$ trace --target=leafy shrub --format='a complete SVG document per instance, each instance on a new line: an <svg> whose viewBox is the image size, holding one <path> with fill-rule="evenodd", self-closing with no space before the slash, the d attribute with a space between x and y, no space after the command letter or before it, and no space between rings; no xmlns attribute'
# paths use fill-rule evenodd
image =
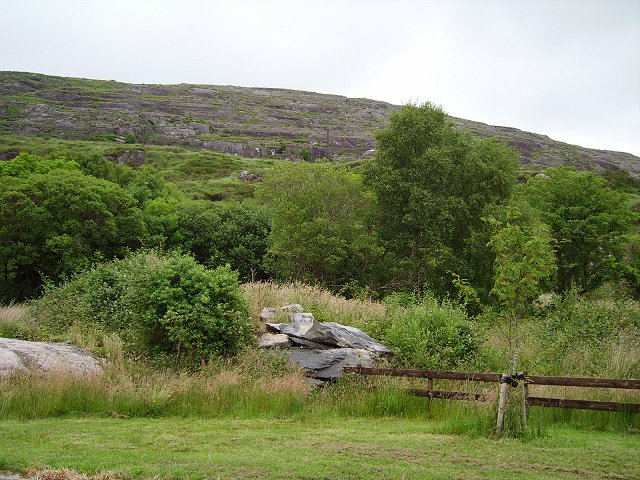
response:
<svg viewBox="0 0 640 480"><path fill-rule="evenodd" d="M308 162L312 161L312 155L310 150L305 148L304 148L300 150L300 154L301 156L304 161Z"/></svg>
<svg viewBox="0 0 640 480"><path fill-rule="evenodd" d="M37 156L25 153L21 153L11 160L0 162L0 177L6 176L15 177L26 177L32 174L37 173L43 174L51 171L60 169L65 170L79 170L80 166L75 162L68 160L65 156L49 159L44 159Z"/></svg>
<svg viewBox="0 0 640 480"><path fill-rule="evenodd" d="M264 264L268 246L267 239L270 229L270 216L268 211L253 204L243 203L235 203L213 204L205 201L177 202L172 203L162 198L158 198L146 204L145 213L145 222L150 233L150 240L153 246L176 249L192 255L202 264L212 267L228 264L237 271L243 281L268 278Z"/></svg>
<svg viewBox="0 0 640 480"><path fill-rule="evenodd" d="M38 293L45 279L56 282L102 258L123 257L129 249L139 247L146 233L140 210L135 206L135 200L118 185L83 174L75 170L58 170L43 174L34 173L23 178L11 177L0 177L0 265L4 273L5 281L0 284L0 297L9 301L33 296Z"/></svg>
<svg viewBox="0 0 640 480"><path fill-rule="evenodd" d="M480 344L477 332L462 308L446 301L440 302L434 298L427 296L417 305L406 307L396 307L391 310L391 320L385 335L385 343L395 354L396 361L403 366L429 369L455 367L468 360L478 351Z"/></svg>
<svg viewBox="0 0 640 480"><path fill-rule="evenodd" d="M92 269L77 275L67 284L48 290L44 296L33 304L32 313L40 325L40 336L45 338L63 332L62 337L73 328L96 328L102 331L119 333L125 341L125 348L131 352L150 354L176 354L180 357L199 358L237 353L250 339L251 327L246 303L240 289L236 274L226 266L210 270L199 264L190 256L176 254L161 256L151 252L141 252L124 259L98 265Z"/></svg>
<svg viewBox="0 0 640 480"><path fill-rule="evenodd" d="M232 354L237 352L250 336L250 324L246 302L241 293L237 275L227 267L219 267L214 270L207 269L188 256L175 255L156 266L152 265L136 281L135 288L126 293L125 297L128 304L135 307L136 319L141 328L143 344L154 351L202 356Z"/></svg>

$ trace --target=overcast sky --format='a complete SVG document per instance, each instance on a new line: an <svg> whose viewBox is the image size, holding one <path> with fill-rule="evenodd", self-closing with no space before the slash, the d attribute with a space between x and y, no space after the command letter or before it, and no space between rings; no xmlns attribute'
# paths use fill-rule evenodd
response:
<svg viewBox="0 0 640 480"><path fill-rule="evenodd" d="M542 133L558 140L589 147L625 151L640 155L640 0L494 0L457 1L327 0L306 1L126 0L0 0L0 13L3 19L0 46L0 69L145 83L193 83L288 88L369 98L396 103L432 101L454 116Z"/></svg>

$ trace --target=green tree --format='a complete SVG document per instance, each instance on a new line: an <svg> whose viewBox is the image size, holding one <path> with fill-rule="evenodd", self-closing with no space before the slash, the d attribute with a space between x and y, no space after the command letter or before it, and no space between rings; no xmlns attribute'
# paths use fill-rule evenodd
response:
<svg viewBox="0 0 640 480"><path fill-rule="evenodd" d="M625 196L612 190L606 186L606 181L590 172L579 172L570 167L549 168L543 175L536 176L523 186L521 196L540 211L541 219L551 227L551 231L556 243L556 251L558 271L557 278L557 286L562 291L569 289L572 285L582 290L589 290L596 287L613 274L612 263L621 256L625 236L631 227L634 217L626 202Z"/></svg>
<svg viewBox="0 0 640 480"><path fill-rule="evenodd" d="M167 249L175 249L192 255L202 264L211 267L226 265L237 271L242 281L263 280L269 278L264 266L268 245L267 239L270 229L270 214L265 208L248 202L239 203L227 202L214 204L208 201L186 201L178 202L171 199L157 198L147 204L144 211L145 222L150 234L150 245Z"/></svg>
<svg viewBox="0 0 640 480"><path fill-rule="evenodd" d="M388 128L376 133L377 147L376 155L366 167L365 181L376 193L379 231L386 247L397 256L399 268L396 276L409 286L420 290L424 285L442 295L452 289L451 271L476 283L483 277L481 264L491 265L491 256L485 245L488 239L482 232L481 214L487 205L501 201L509 196L515 183L515 174L518 166L517 151L493 139L483 140L461 133L448 119L443 110L430 104L419 106L407 105L392 114Z"/></svg>
<svg viewBox="0 0 640 480"><path fill-rule="evenodd" d="M181 246L187 252L191 252L199 262L211 267L221 266L226 264L239 273L241 279L245 281L268 278L265 268L265 258L268 247L268 236L270 229L270 215L265 209L254 205L234 203L212 206L211 202L201 203L192 202L184 205L178 210L178 228L174 236L168 240L170 245Z"/></svg>
<svg viewBox="0 0 640 480"><path fill-rule="evenodd" d="M512 204L500 209L499 219L490 216L488 220L496 230L489 243L495 253L495 277L492 292L498 300L501 309L500 317L504 319L507 326L505 333L510 343L513 362L513 371L518 371L520 344L519 324L531 303L541 292L543 281L555 274L555 258L552 246L553 241L548 227L537 218L537 213L525 204Z"/></svg>
<svg viewBox="0 0 640 480"><path fill-rule="evenodd" d="M276 166L259 186L257 192L258 198L267 203L273 213L271 233L269 237L269 250L273 257L272 268L276 276L280 278L317 282L335 291L340 290L349 284L364 286L380 253L375 237L368 224L371 202L362 187L360 176L341 166L321 164L289 163Z"/></svg>
<svg viewBox="0 0 640 480"><path fill-rule="evenodd" d="M100 258L111 258L124 255L128 249L139 247L146 234L140 211L136 207L134 199L115 184L85 175L77 171L54 170L45 174L33 174L24 178L0 177L0 265L2 269L3 286L1 294L4 300L19 299L36 295L45 278L56 282Z"/></svg>

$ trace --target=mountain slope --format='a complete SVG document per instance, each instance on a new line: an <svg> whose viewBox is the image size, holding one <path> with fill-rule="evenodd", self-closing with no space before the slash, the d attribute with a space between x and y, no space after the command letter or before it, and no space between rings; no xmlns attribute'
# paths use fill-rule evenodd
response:
<svg viewBox="0 0 640 480"><path fill-rule="evenodd" d="M251 88L202 85L137 85L118 82L57 77L30 73L0 72L0 133L80 139L127 141L165 145L179 145L253 157L283 156L312 158L357 159L374 147L373 130L385 127L390 112L400 107L379 101L282 89ZM556 141L546 136L507 127L498 127L452 117L452 121L460 127L483 137L498 136L519 150L522 163L541 167L571 164L583 169L621 169L640 177L640 158L627 153L588 149Z"/></svg>

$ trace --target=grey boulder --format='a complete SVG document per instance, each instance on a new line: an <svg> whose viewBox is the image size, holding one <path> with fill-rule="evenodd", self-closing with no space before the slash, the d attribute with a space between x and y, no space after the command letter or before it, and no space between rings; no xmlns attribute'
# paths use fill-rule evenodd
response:
<svg viewBox="0 0 640 480"><path fill-rule="evenodd" d="M264 333L260 337L258 341L258 348L286 348L292 346L288 336L283 334Z"/></svg>
<svg viewBox="0 0 640 480"><path fill-rule="evenodd" d="M119 154L111 155L107 158L109 158L116 161L121 164L127 164L135 166L139 166L145 163L145 152L142 150L125 150Z"/></svg>
<svg viewBox="0 0 640 480"><path fill-rule="evenodd" d="M242 171L239 176L239 179L244 182L249 183L258 182L262 181L262 176L258 174L252 173L248 171Z"/></svg>
<svg viewBox="0 0 640 480"><path fill-rule="evenodd" d="M375 363L375 354L369 351L361 349L343 348L336 348L323 350L297 349L286 351L286 354L291 362L308 371L313 378L325 380L334 380L341 376L343 367L373 367Z"/></svg>
<svg viewBox="0 0 640 480"><path fill-rule="evenodd" d="M283 312L291 315L292 314L299 313L303 312L303 307L299 304L288 304L280 308L272 307L264 307L259 317L264 321L276 319L278 312Z"/></svg>
<svg viewBox="0 0 640 480"><path fill-rule="evenodd" d="M68 344L45 342L34 342L12 339L0 338L0 375L9 375L15 372L23 372L34 371L39 373L58 372L76 375L96 375L101 374L103 370L99 362L87 352L79 347Z"/></svg>
<svg viewBox="0 0 640 480"><path fill-rule="evenodd" d="M360 330L354 327L346 326L331 322L317 322L311 313L295 313L291 315L292 322L288 324L279 324L267 323L266 326L271 331L288 335L294 342L299 339L317 344L333 347L359 349L365 350L379 354L391 354L390 350Z"/></svg>

